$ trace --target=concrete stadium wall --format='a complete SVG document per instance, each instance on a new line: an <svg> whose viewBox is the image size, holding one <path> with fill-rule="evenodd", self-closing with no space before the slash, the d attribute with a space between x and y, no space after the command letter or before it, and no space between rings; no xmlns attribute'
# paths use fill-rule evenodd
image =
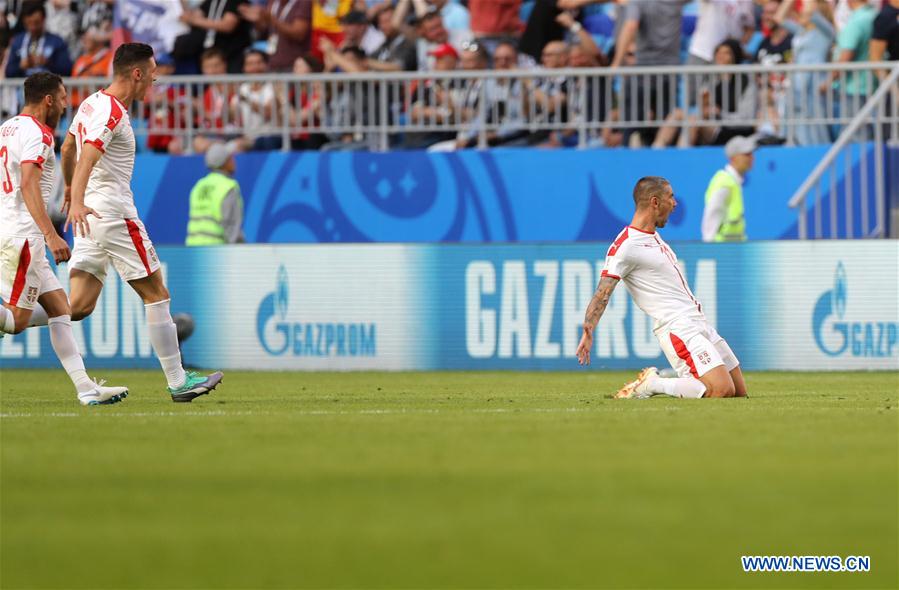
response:
<svg viewBox="0 0 899 590"><path fill-rule="evenodd" d="M183 346L185 360L192 365L225 369L348 370L516 369L577 370L575 352L584 310L594 290L609 242L560 245L253 245L219 248L159 247L173 297L173 311L191 314L197 331ZM674 243L686 275L709 318L749 370L899 369L899 240L857 241L790 241L731 244ZM88 367L158 367L148 342L143 307L137 297L111 273L98 307L90 319L74 324ZM624 287L617 289L597 332L592 370L666 366L647 317L635 307ZM58 367L45 328L0 340L0 366Z"/></svg>
<svg viewBox="0 0 899 590"><path fill-rule="evenodd" d="M571 150L503 149L432 154L423 152L361 153L254 153L238 156L238 176L245 198L245 232L249 243L415 242L551 242L598 241L612 239L632 215L631 189L639 176L660 175L671 179L680 203L666 230L669 240L699 240L705 189L711 177L726 162L722 148L696 148L683 150ZM824 153L825 147L795 148L762 148L745 187L748 232L751 239L796 238L796 212L787 207L788 200ZM134 189L137 206L155 244L182 244L185 238L189 190L205 172L201 158L139 155L135 170ZM846 200L841 193L837 195L838 213L842 219ZM827 186L821 204L829 212ZM838 234L824 237L847 237L842 223ZM862 234L857 214L855 237ZM873 180L873 169L866 176Z"/></svg>

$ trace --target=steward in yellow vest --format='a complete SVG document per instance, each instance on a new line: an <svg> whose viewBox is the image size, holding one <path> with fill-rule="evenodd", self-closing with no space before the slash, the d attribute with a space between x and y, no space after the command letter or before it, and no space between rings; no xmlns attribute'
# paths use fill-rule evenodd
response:
<svg viewBox="0 0 899 590"><path fill-rule="evenodd" d="M702 223L702 240L708 242L736 242L747 241L744 204L742 187L745 175L753 166L756 143L754 138L738 136L729 140L725 147L725 151L730 163L715 174L710 182L705 195L705 207Z"/></svg>
<svg viewBox="0 0 899 590"><path fill-rule="evenodd" d="M190 193L190 211L186 242L186 246L200 246L219 245L244 241L242 232L243 202L238 183L232 177L236 169L232 148L224 144L213 144L206 153L205 162L211 173L198 181Z"/></svg>

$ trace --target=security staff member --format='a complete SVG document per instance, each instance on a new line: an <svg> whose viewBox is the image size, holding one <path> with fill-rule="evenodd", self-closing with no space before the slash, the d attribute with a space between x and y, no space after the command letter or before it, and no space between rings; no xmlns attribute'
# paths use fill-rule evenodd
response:
<svg viewBox="0 0 899 590"><path fill-rule="evenodd" d="M725 153L729 160L728 164L714 175L705 193L705 208L701 227L703 242L746 241L743 192L742 187L745 175L753 166L756 141L754 137L736 136L729 140L725 147Z"/></svg>
<svg viewBox="0 0 899 590"><path fill-rule="evenodd" d="M187 232L186 246L206 246L245 242L242 230L243 214L243 201L238 183L233 177L236 170L234 155L235 148L233 144L216 143L210 146L205 156L205 164L211 170L209 174L197 182L190 194L190 215Z"/></svg>

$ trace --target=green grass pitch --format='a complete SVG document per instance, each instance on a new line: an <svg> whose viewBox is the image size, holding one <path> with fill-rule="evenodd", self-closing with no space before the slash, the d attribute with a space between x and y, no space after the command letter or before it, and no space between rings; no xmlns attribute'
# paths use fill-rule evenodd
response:
<svg viewBox="0 0 899 590"><path fill-rule="evenodd" d="M4 588L151 588L434 587L897 588L897 457L899 378L896 374L749 374L750 400L606 400L631 374L587 370L569 373L228 373L220 390L191 404L171 404L159 372L104 372L110 382L129 384L132 396L114 407L78 407L64 372L3 370L0 374L0 585ZM871 555L871 573L742 573L740 555Z"/></svg>

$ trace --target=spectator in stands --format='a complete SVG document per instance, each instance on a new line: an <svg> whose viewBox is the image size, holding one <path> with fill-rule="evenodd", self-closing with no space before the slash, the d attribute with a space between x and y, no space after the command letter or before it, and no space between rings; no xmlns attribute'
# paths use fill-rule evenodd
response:
<svg viewBox="0 0 899 590"><path fill-rule="evenodd" d="M747 173L753 166L756 142L753 137L736 136L729 140L725 147L725 153L729 163L714 175L705 193L705 206L701 228L703 242L714 242L743 241L747 240L745 224L744 204L742 187Z"/></svg>
<svg viewBox="0 0 899 590"><path fill-rule="evenodd" d="M323 53L321 46L321 40L327 38L333 46L340 48L344 46L344 38L345 32L341 19L353 9L353 0L313 0L311 27L312 25L311 49L314 56L321 57Z"/></svg>
<svg viewBox="0 0 899 590"><path fill-rule="evenodd" d="M757 88L752 78L744 73L736 74L728 72L709 76L710 84L700 89L700 99L701 117L687 113L681 109L674 109L666 120L666 125L660 129L653 144L653 148L663 148L671 145L680 137L681 146L724 145L735 136L753 134L753 127L737 126L728 123L736 121L749 121L755 119L758 107ZM721 66L732 66L743 61L743 50L740 42L734 39L727 39L716 47L713 64ZM682 122L685 116L689 119L690 125L686 133L682 133Z"/></svg>
<svg viewBox="0 0 899 590"><path fill-rule="evenodd" d="M861 62L868 61L874 21L878 12L863 0L850 0L849 5L852 11L849 19L837 36L837 46L835 51L836 63ZM820 85L820 92L825 93L834 91L834 102L842 117L850 117L861 109L873 89L874 81L869 72L846 72L844 76L837 72L832 72ZM841 102L841 97L845 97L845 102Z"/></svg>
<svg viewBox="0 0 899 590"><path fill-rule="evenodd" d="M756 29L756 23L753 0L699 0L699 11L694 31L690 39L687 61L687 65L709 65L714 63L714 50L725 40L731 38L741 40L744 46L750 41ZM710 84L710 78L704 75L698 76L690 76L690 86L689 107L694 107L700 99L700 89Z"/></svg>
<svg viewBox="0 0 899 590"><path fill-rule="evenodd" d="M636 39L636 66L657 66L678 65L680 61L681 26L683 6L690 0L643 0L638 2L627 2L616 44L616 49L611 68L619 67L631 42ZM626 119L642 121L663 121L671 110L673 93L672 80L669 76L652 76L630 78L624 88L624 110ZM644 128L635 133L632 129L631 141L637 145L651 144L655 138L656 128Z"/></svg>
<svg viewBox="0 0 899 590"><path fill-rule="evenodd" d="M83 48L83 53L75 62L71 74L73 78L107 77L111 71L111 63L113 55L109 47L109 39L107 34L91 26L81 37L81 44ZM75 87L70 90L70 99L73 109L77 109L81 102L89 93L82 93Z"/></svg>
<svg viewBox="0 0 899 590"><path fill-rule="evenodd" d="M495 80L490 98L489 121L498 123L498 129L489 133L487 137L487 143L491 146L505 145L510 146L520 146L527 145L528 132L526 126L526 120L524 110L524 86L521 78L506 78L500 77ZM510 41L500 41L497 45L493 55L494 70L500 72L518 69L519 55L516 45Z"/></svg>
<svg viewBox="0 0 899 590"><path fill-rule="evenodd" d="M568 121L568 103L569 81L565 76L554 75L548 70L562 69L568 66L570 48L564 41L552 41L545 46L541 54L542 69L547 74L538 78L535 83L530 80L524 80L525 87L530 100L526 101L526 109L530 115L529 120L537 123L544 127L530 135L529 140L530 145L544 144L551 139L551 129L560 128Z"/></svg>
<svg viewBox="0 0 899 590"><path fill-rule="evenodd" d="M274 85L270 82L253 81L242 83L231 100L231 107L238 125L242 128L244 138L252 150L267 150L280 149L282 140L276 128L279 118L279 106ZM269 72L269 56L262 51L251 49L245 53L243 73L251 76Z"/></svg>
<svg viewBox="0 0 899 590"><path fill-rule="evenodd" d="M191 99L184 85L180 84L169 84L157 83L153 90L152 96L148 105L148 116L149 132L147 138L147 147L155 153L167 153L173 155L179 155L185 152L185 137L173 134L171 130L182 130L187 129L188 103ZM173 58L167 54L157 54L156 58L157 66L156 75L160 77L174 75L175 65Z"/></svg>
<svg viewBox="0 0 899 590"><path fill-rule="evenodd" d="M197 118L200 134L194 139L194 152L203 154L213 142L232 140L240 136L234 124L234 117L230 110L230 106L234 97L234 88L231 84L216 82L204 86L201 97L198 101L196 110L199 114ZM221 76L227 74L227 67L226 54L221 49L213 47L204 51L200 59L201 71L204 76ZM242 147L248 147L242 144L238 144Z"/></svg>
<svg viewBox="0 0 899 590"><path fill-rule="evenodd" d="M448 43L452 45L458 53L464 44L471 40L470 31L456 29L448 31L443 21L440 11L432 7L428 10L428 5L421 0L414 0L416 12L416 26L418 38L416 44L418 71L426 71L434 69L434 60L431 54L436 48ZM399 27L408 14L410 6L413 0L399 0L394 15L394 25ZM419 13L422 9L426 12Z"/></svg>
<svg viewBox="0 0 899 590"><path fill-rule="evenodd" d="M287 103L289 105L288 120L291 127L318 127L322 119L323 100L326 94L323 83L316 81L305 81L299 84L291 85ZM325 142L325 138L321 135L304 131L291 133L291 150L304 150L319 149ZM311 54L297 58L294 64L293 73L300 76L323 72L324 65Z"/></svg>
<svg viewBox="0 0 899 590"><path fill-rule="evenodd" d="M112 27L113 21L113 8L115 0L86 0L83 4L80 22L80 31L86 31L91 29L105 33L108 36L107 41L111 40Z"/></svg>
<svg viewBox="0 0 899 590"><path fill-rule="evenodd" d="M385 37L383 44L370 55L369 68L374 71L414 71L418 69L416 47L414 41L408 39L401 31L394 21L394 9L392 5L386 4L377 11L374 18L377 27Z"/></svg>
<svg viewBox="0 0 899 590"><path fill-rule="evenodd" d="M78 15L74 9L72 0L49 0L43 4L47 12L46 25L46 29L48 32L56 35L63 39L66 43L70 56L78 55L80 50L79 46Z"/></svg>
<svg viewBox="0 0 899 590"><path fill-rule="evenodd" d="M379 87L362 81L347 81L339 84L337 93L329 97L326 114L330 126L348 128L358 127L359 131L343 131L330 135L330 141L320 148L325 151L344 151L374 148L375 135L363 129L378 124L379 110L372 111L367 106L378 103ZM346 72L366 72L368 67L366 54L358 47L346 47L338 51L328 39L322 39L321 48L325 57L325 69L339 69Z"/></svg>
<svg viewBox="0 0 899 590"><path fill-rule="evenodd" d="M766 0L763 5L761 19L761 29L764 37L756 53L755 62L767 66L776 66L792 62L792 34L775 20L779 5L778 0ZM786 114L787 96L786 76L781 72L758 76L760 102L763 108L760 113L763 122L758 131L768 136L773 136L780 132L782 116Z"/></svg>
<svg viewBox="0 0 899 590"><path fill-rule="evenodd" d="M795 0L783 0L773 19L792 34L793 63L804 65L813 65L826 63L835 37L832 8L828 0L804 0L800 14L793 11ZM825 118L824 104L817 90L824 77L823 73L798 71L792 74L790 82L793 95L793 114L796 119ZM830 142L828 130L824 124L796 124L796 144L801 145L816 145ZM788 18L792 10L792 17Z"/></svg>
<svg viewBox="0 0 899 590"><path fill-rule="evenodd" d="M229 73L240 73L243 63L243 52L251 43L251 24L241 17L240 7L247 4L247 0L204 0L197 8L184 11L181 20L192 28L187 36L190 47L185 51L196 59L202 51L214 47L221 49L225 53Z"/></svg>
<svg viewBox="0 0 899 590"><path fill-rule="evenodd" d="M450 91L450 108L454 114L454 122L466 126L456 134L455 139L432 145L428 151L448 151L476 146L492 109L489 104L495 96L494 80L470 79L462 82L460 86ZM490 57L485 48L475 43L470 43L463 50L460 61L462 69L468 71L488 70ZM488 105L481 105L482 89Z"/></svg>
<svg viewBox="0 0 899 590"><path fill-rule="evenodd" d="M24 6L29 0L0 0L0 12L2 16L4 26L11 35L21 33L24 29L21 17Z"/></svg>
<svg viewBox="0 0 899 590"><path fill-rule="evenodd" d="M606 87L609 78L599 76L586 78L575 77L568 80L567 87L568 102L566 106L568 110L568 128L551 132L549 140L546 145L550 147L572 147L579 143L578 121L593 122L602 122L607 118ZM564 29L568 30L574 41L569 47L568 54L567 67L578 68L593 68L605 65L605 57L590 34L566 11L559 14L556 20ZM598 134L588 130L585 142L593 142Z"/></svg>
<svg viewBox="0 0 899 590"><path fill-rule="evenodd" d="M761 28L764 38L755 56L755 62L764 65L777 65L791 62L792 36L789 30L782 26L776 18L780 4L779 0L769 0L764 3L761 19Z"/></svg>
<svg viewBox="0 0 899 590"><path fill-rule="evenodd" d="M699 0L699 12L695 29L690 40L689 51L687 63L693 65L708 65L713 63L715 50L727 38L740 39L745 45L755 30L755 21L753 0Z"/></svg>
<svg viewBox="0 0 899 590"><path fill-rule="evenodd" d="M240 243L245 241L242 229L243 219L243 201L239 185L235 179L236 165L234 157L236 146L232 143L214 143L206 152L204 160L210 173L196 183L190 194L190 211L186 242L186 246L204 246Z"/></svg>
<svg viewBox="0 0 899 590"><path fill-rule="evenodd" d="M341 24L343 28L344 38L338 48L353 47L359 47L368 55L378 49L383 41L383 34L370 26L369 20L364 11L352 10L341 18Z"/></svg>
<svg viewBox="0 0 899 590"><path fill-rule="evenodd" d="M41 1L30 1L23 7L21 19L25 30L13 38L5 71L6 77L11 78L25 77L40 71L48 71L63 76L69 75L73 68L65 41L57 36L45 31L46 11Z"/></svg>
<svg viewBox="0 0 899 590"><path fill-rule="evenodd" d="M475 39L489 51L496 51L499 43L506 40L517 38L522 33L523 25L520 19L521 0L469 0L468 4L471 29Z"/></svg>
<svg viewBox="0 0 899 590"><path fill-rule="evenodd" d="M242 17L254 24L257 32L268 35L268 53L272 56L268 66L269 70L275 72L290 72L296 59L310 50L311 44L312 0L269 0L266 7L248 4L241 4L238 9Z"/></svg>
<svg viewBox="0 0 899 590"><path fill-rule="evenodd" d="M451 123L454 119L454 103L452 93L452 88L449 82L444 80L427 80L417 85L411 98L411 106L409 110L411 122L416 125L437 125ZM453 71L458 67L459 54L451 44L446 43L433 49L430 56L434 59L433 71ZM413 148L420 148L427 147L441 141L454 140L455 133L444 131L433 131L431 132L416 132L407 134L406 147Z"/></svg>
<svg viewBox="0 0 899 590"><path fill-rule="evenodd" d="M837 33L839 33L851 17L853 10L850 5L850 0L830 0L834 7L834 22ZM866 0L867 4L876 10L879 10L889 0Z"/></svg>
<svg viewBox="0 0 899 590"><path fill-rule="evenodd" d="M440 13L445 27L452 32L459 31L469 37L471 31L469 11L456 0L427 0L428 4L434 7Z"/></svg>
<svg viewBox="0 0 899 590"><path fill-rule="evenodd" d="M899 0L888 0L874 22L872 29L872 33L869 50L869 57L871 61L899 60ZM877 75L882 78L888 75L886 71L880 70Z"/></svg>

